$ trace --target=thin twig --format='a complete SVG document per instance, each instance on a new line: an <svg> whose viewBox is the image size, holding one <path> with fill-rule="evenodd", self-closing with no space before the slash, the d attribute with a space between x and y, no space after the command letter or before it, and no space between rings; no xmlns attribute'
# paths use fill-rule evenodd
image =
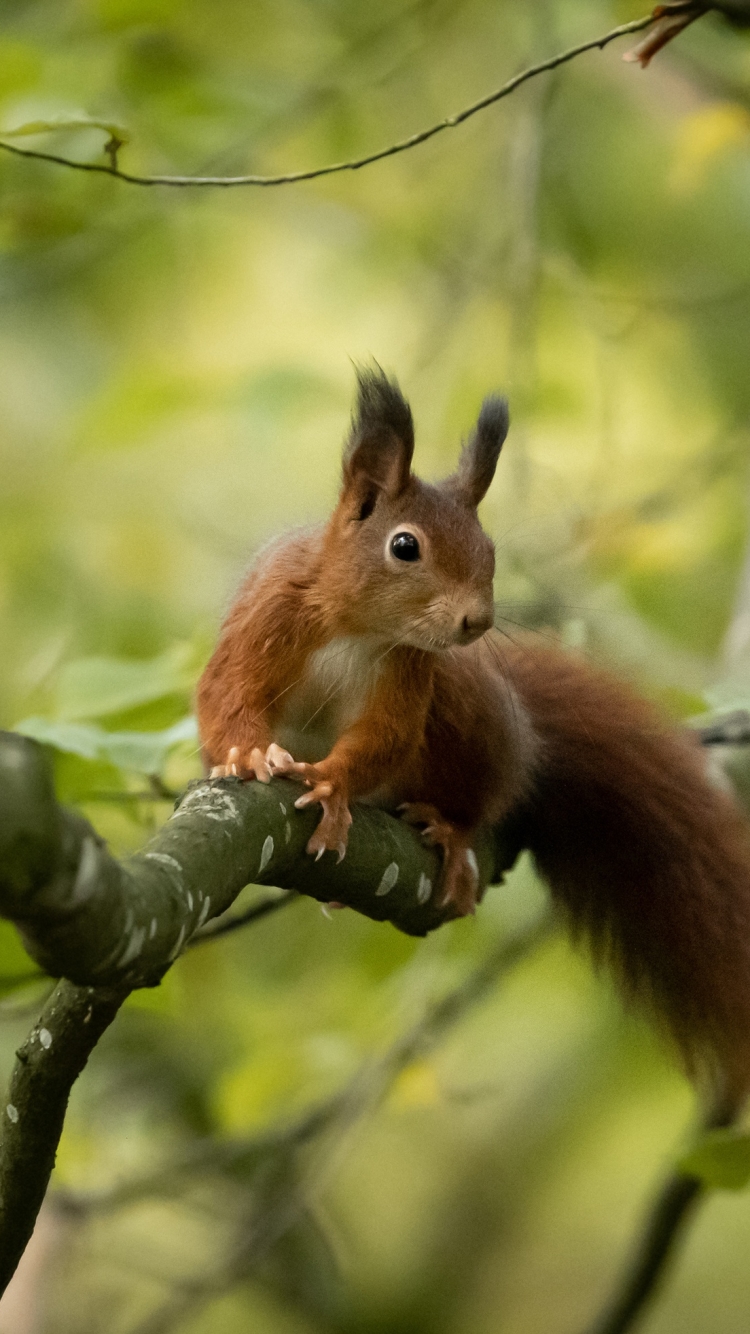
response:
<svg viewBox="0 0 750 1334"><path fill-rule="evenodd" d="M131 184L146 186L159 185L185 187L275 186L310 180L346 171L354 171L385 158L396 155L425 142L443 131L457 127L476 114L504 98L533 77L555 69L590 50L603 49L616 39L645 30L657 21L658 15L650 14L630 22L620 25L599 37L574 46L515 75L498 88L462 110L406 138L365 156L316 168L274 175L208 176L138 175L120 170L110 152L110 163L80 162L58 154L24 148L0 139L0 148L16 155L45 161L77 170L107 175Z"/></svg>
<svg viewBox="0 0 750 1334"><path fill-rule="evenodd" d="M555 915L546 912L516 935L500 942L480 965L452 990L428 1007L424 1015L394 1042L382 1056L366 1062L343 1090L292 1129L278 1144L283 1154L317 1140L317 1153L299 1172L280 1171L277 1175L264 1168L263 1187L242 1220L236 1243L219 1271L199 1279L175 1285L165 1302L136 1327L132 1334L167 1334L188 1311L194 1316L210 1302L222 1296L250 1274L275 1243L299 1221L341 1155L348 1131L379 1105L401 1072L429 1051L487 995L494 985L555 931Z"/></svg>
<svg viewBox="0 0 750 1334"><path fill-rule="evenodd" d="M288 891L281 894L270 896L251 906L242 912L221 919L207 925L196 932L188 943L189 948L202 944L235 931L248 924L275 912L301 897L294 891Z"/></svg>
<svg viewBox="0 0 750 1334"><path fill-rule="evenodd" d="M738 709L708 724L695 729L702 746L737 746L750 744L750 713L744 709Z"/></svg>
<svg viewBox="0 0 750 1334"><path fill-rule="evenodd" d="M147 1197L165 1193L191 1175L214 1172L233 1175L246 1169L242 1166L273 1154L294 1154L332 1130L339 1141L342 1127L348 1127L381 1100L403 1069L418 1056L427 1054L470 1011L505 974L553 934L555 917L546 913L509 938L502 940L482 963L445 996L429 1005L424 1014L381 1055L366 1059L345 1086L292 1121L276 1125L258 1135L231 1139L199 1139L153 1170L100 1191L80 1192L57 1188L52 1199L55 1207L76 1215L110 1212Z"/></svg>
<svg viewBox="0 0 750 1334"><path fill-rule="evenodd" d="M664 1183L647 1218L632 1262L611 1304L590 1329L589 1334L624 1334L633 1329L657 1292L664 1279L676 1245L705 1194L705 1187L699 1178L677 1171L670 1174ZM728 1126L735 1119L737 1108L723 1101L713 1108L703 1122L704 1131Z"/></svg>

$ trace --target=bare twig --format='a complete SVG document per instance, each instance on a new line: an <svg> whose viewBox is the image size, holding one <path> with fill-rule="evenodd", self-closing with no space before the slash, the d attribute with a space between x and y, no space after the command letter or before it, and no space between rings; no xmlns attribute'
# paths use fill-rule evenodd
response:
<svg viewBox="0 0 750 1334"><path fill-rule="evenodd" d="M300 896L294 891L287 892L268 897L252 905L242 912L222 918L205 926L197 931L188 943L190 948L233 932L252 922L274 913L280 909L297 900Z"/></svg>
<svg viewBox="0 0 750 1334"><path fill-rule="evenodd" d="M77 161L62 155L22 147L0 139L0 148L19 156L41 160L76 170L107 175L131 184L146 186L206 187L273 186L301 182L347 171L354 171L380 160L394 156L425 142L443 131L457 127L481 111L505 98L527 81L543 73L554 70L590 50L603 49L616 39L645 30L659 20L659 10L635 20L618 26L602 35L561 52L518 73L495 90L458 112L441 120L425 129L381 149L361 157L310 169L273 175L205 176L158 175L139 175L123 171L117 165L117 150L112 151L112 137L104 148L110 159L108 164ZM689 9L695 6L686 3L682 8Z"/></svg>
<svg viewBox="0 0 750 1334"><path fill-rule="evenodd" d="M589 1334L626 1334L635 1327L663 1281L678 1242L705 1193L703 1183L696 1177L677 1171L668 1176L653 1205L637 1245L635 1256L612 1303L590 1330ZM723 1101L713 1107L703 1122L703 1130L709 1130L727 1126L735 1119L737 1108Z"/></svg>
<svg viewBox="0 0 750 1334"><path fill-rule="evenodd" d="M750 744L750 714L747 710L739 709L717 719L711 723L695 729L702 745L707 746L734 746Z"/></svg>
<svg viewBox="0 0 750 1334"><path fill-rule="evenodd" d="M273 1154L299 1152L325 1133L334 1130L338 1139L342 1121L350 1126L384 1097L400 1073L417 1057L429 1052L511 969L553 933L555 918L546 912L523 929L498 943L481 964L442 998L426 1008L426 1012L381 1055L364 1061L345 1087L291 1121L278 1124L258 1135L228 1139L200 1139L154 1169L102 1191L85 1192L57 1189L53 1197L56 1207L75 1214L108 1213L147 1197L172 1192L176 1182L201 1173L247 1174L248 1167Z"/></svg>

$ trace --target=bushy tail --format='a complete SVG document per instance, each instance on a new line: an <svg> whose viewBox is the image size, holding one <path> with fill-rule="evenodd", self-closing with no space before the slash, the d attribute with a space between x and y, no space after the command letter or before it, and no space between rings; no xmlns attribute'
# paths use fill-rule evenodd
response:
<svg viewBox="0 0 750 1334"><path fill-rule="evenodd" d="M750 1088L750 827L732 800L706 778L704 753L688 737L669 731L654 710L618 682L564 653L531 647L507 653L509 669L541 740L538 780L524 812L525 841L557 900L563 904L575 931L587 934L597 956L612 964L627 993L647 1003L667 1022L692 1075L708 1074L737 1099Z"/></svg>

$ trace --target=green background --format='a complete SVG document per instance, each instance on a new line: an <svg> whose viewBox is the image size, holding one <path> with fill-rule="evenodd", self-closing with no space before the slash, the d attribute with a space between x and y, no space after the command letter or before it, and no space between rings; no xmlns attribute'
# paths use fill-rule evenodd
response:
<svg viewBox="0 0 750 1334"><path fill-rule="evenodd" d="M333 504L353 385L351 362L375 358L398 377L416 412L418 472L429 478L447 473L487 391L508 392L514 425L481 516L497 544L500 627L528 626L613 665L680 719L749 699L750 575L745 579L750 428L750 40L714 16L697 23L644 71L620 61L629 41L587 55L420 148L358 172L276 189L152 190L0 154L0 721L53 739L60 797L80 804L118 853L139 846L171 807L150 797L149 773L175 788L201 771L189 715L192 691L232 592L255 549L286 526L321 520ZM137 1334L164 1329L219 1333L566 1334L583 1329L610 1292L655 1179L687 1144L695 1098L658 1038L560 938L538 950L428 1057L404 1071L382 1106L282 1166L295 1203L289 1233L246 1281L224 1282L222 1267L265 1170L197 1173L120 1207L47 1216L50 1252L32 1328L51 1334ZM0 6L0 131L38 120L97 118L128 130L121 167L144 172L231 174L304 168L378 148L463 107L524 66L639 14L637 6L587 0L385 0L373 7L346 0L6 0ZM344 911L329 919L309 900L181 959L158 990L133 996L76 1089L55 1175L59 1190L104 1193L210 1138L263 1134L330 1095L474 967L502 932L531 918L545 898L525 861L478 913L419 943ZM662 1300L644 1327L651 1334L739 1334L750 1325L750 1201L724 1192L708 1202ZM0 1005L0 1050L5 1069L38 1004L34 985ZM93 128L12 141L103 162L103 133ZM30 966L9 928L0 935L0 970L11 979ZM168 1313L193 1280L211 1300Z"/></svg>

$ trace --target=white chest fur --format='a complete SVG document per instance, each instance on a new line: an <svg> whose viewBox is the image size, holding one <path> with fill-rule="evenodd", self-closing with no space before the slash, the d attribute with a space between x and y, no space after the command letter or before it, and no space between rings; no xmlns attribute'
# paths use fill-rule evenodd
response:
<svg viewBox="0 0 750 1334"><path fill-rule="evenodd" d="M281 703L281 713L274 727L275 739L298 760L313 762L323 759L330 751L338 736L362 714L368 696L377 680L387 648L382 642L360 637L342 637L333 640L310 656L303 676Z"/></svg>

